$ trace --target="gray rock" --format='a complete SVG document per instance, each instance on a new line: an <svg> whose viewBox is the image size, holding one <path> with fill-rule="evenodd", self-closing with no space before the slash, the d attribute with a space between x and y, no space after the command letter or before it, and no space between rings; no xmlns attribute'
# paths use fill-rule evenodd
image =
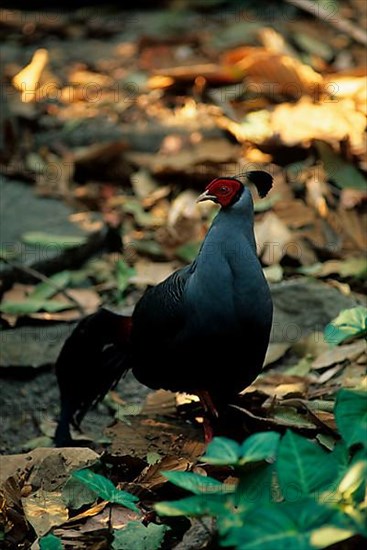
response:
<svg viewBox="0 0 367 550"><path fill-rule="evenodd" d="M35 195L33 187L21 182L0 178L0 191L1 247L2 251L14 258L17 262L26 265L32 265L45 263L64 253L64 248L57 244L53 246L49 244L44 246L26 244L22 242L22 235L28 232L41 232L50 235L70 237L74 236L87 238L88 234L75 224L69 222L69 217L74 211L58 199L45 198Z"/></svg>
<svg viewBox="0 0 367 550"><path fill-rule="evenodd" d="M25 326L13 329L5 330L0 331L0 345L1 349L0 358L0 367L31 367L36 368L54 364L65 340L69 336L76 324L59 323L58 324Z"/></svg>
<svg viewBox="0 0 367 550"><path fill-rule="evenodd" d="M285 342L294 343L311 333L317 331L323 331L326 325L339 314L340 310L351 308L358 305L353 297L345 295L335 288L325 283L306 278L302 278L295 280L286 281L271 286L271 290L274 304L274 316L271 342Z"/></svg>

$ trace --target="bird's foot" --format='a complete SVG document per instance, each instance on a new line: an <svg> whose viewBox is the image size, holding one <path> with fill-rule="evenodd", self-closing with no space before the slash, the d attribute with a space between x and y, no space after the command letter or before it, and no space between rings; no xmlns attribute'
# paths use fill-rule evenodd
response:
<svg viewBox="0 0 367 550"><path fill-rule="evenodd" d="M209 392L204 390L201 390L198 394L201 403L203 407L205 412L210 414L213 418L218 418L219 414L217 409Z"/></svg>
<svg viewBox="0 0 367 550"><path fill-rule="evenodd" d="M204 438L204 442L206 445L210 443L212 441L214 434L213 428L211 424L209 419L205 416L204 417L203 422Z"/></svg>

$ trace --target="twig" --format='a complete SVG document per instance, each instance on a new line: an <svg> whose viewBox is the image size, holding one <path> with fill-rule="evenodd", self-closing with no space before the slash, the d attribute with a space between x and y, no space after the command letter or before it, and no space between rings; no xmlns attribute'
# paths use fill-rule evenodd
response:
<svg viewBox="0 0 367 550"><path fill-rule="evenodd" d="M299 8L313 15L318 18L323 20L327 23L348 35L354 40L359 43L366 46L367 44L367 34L365 30L359 27L354 23L338 14L338 18L333 18L328 9L324 7L318 2L314 2L310 0L285 0L286 2Z"/></svg>
<svg viewBox="0 0 367 550"><path fill-rule="evenodd" d="M68 301L72 303L79 312L83 318L86 314L84 307L72 296L64 289L58 285L48 277L35 269L31 267L23 265L8 259L1 255L0 260L15 269L21 271L34 278L46 283L50 286L54 288L57 292L62 294Z"/></svg>

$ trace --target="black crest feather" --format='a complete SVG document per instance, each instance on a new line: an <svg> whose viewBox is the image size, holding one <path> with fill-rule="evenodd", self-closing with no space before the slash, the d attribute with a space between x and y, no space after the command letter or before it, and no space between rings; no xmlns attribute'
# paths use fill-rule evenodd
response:
<svg viewBox="0 0 367 550"><path fill-rule="evenodd" d="M244 174L248 180L256 186L258 193L261 198L264 198L268 193L272 187L273 183L273 177L267 172L259 170L254 171L250 171Z"/></svg>

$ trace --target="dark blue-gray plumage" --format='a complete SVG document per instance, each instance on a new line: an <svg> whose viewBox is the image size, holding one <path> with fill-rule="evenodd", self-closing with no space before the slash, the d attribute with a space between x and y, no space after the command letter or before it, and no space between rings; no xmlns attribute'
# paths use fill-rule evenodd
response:
<svg viewBox="0 0 367 550"><path fill-rule="evenodd" d="M136 306L130 323L120 316L103 310L84 320L65 344L57 363L57 373L61 392L62 412L56 437L57 444L64 444L70 437L68 424L76 418L79 422L88 408L102 397L127 369L132 369L137 379L149 387L209 395L215 406L225 403L254 380L261 370L269 340L272 321L272 299L257 255L253 228L254 224L253 202L249 188L242 184L243 177L230 178L219 178L210 183L198 200L212 200L220 204L221 208L211 226L195 261L190 265L177 271L157 286L147 290ZM272 177L264 172L249 172L243 178L255 184L260 196L265 196L272 185Z"/></svg>

